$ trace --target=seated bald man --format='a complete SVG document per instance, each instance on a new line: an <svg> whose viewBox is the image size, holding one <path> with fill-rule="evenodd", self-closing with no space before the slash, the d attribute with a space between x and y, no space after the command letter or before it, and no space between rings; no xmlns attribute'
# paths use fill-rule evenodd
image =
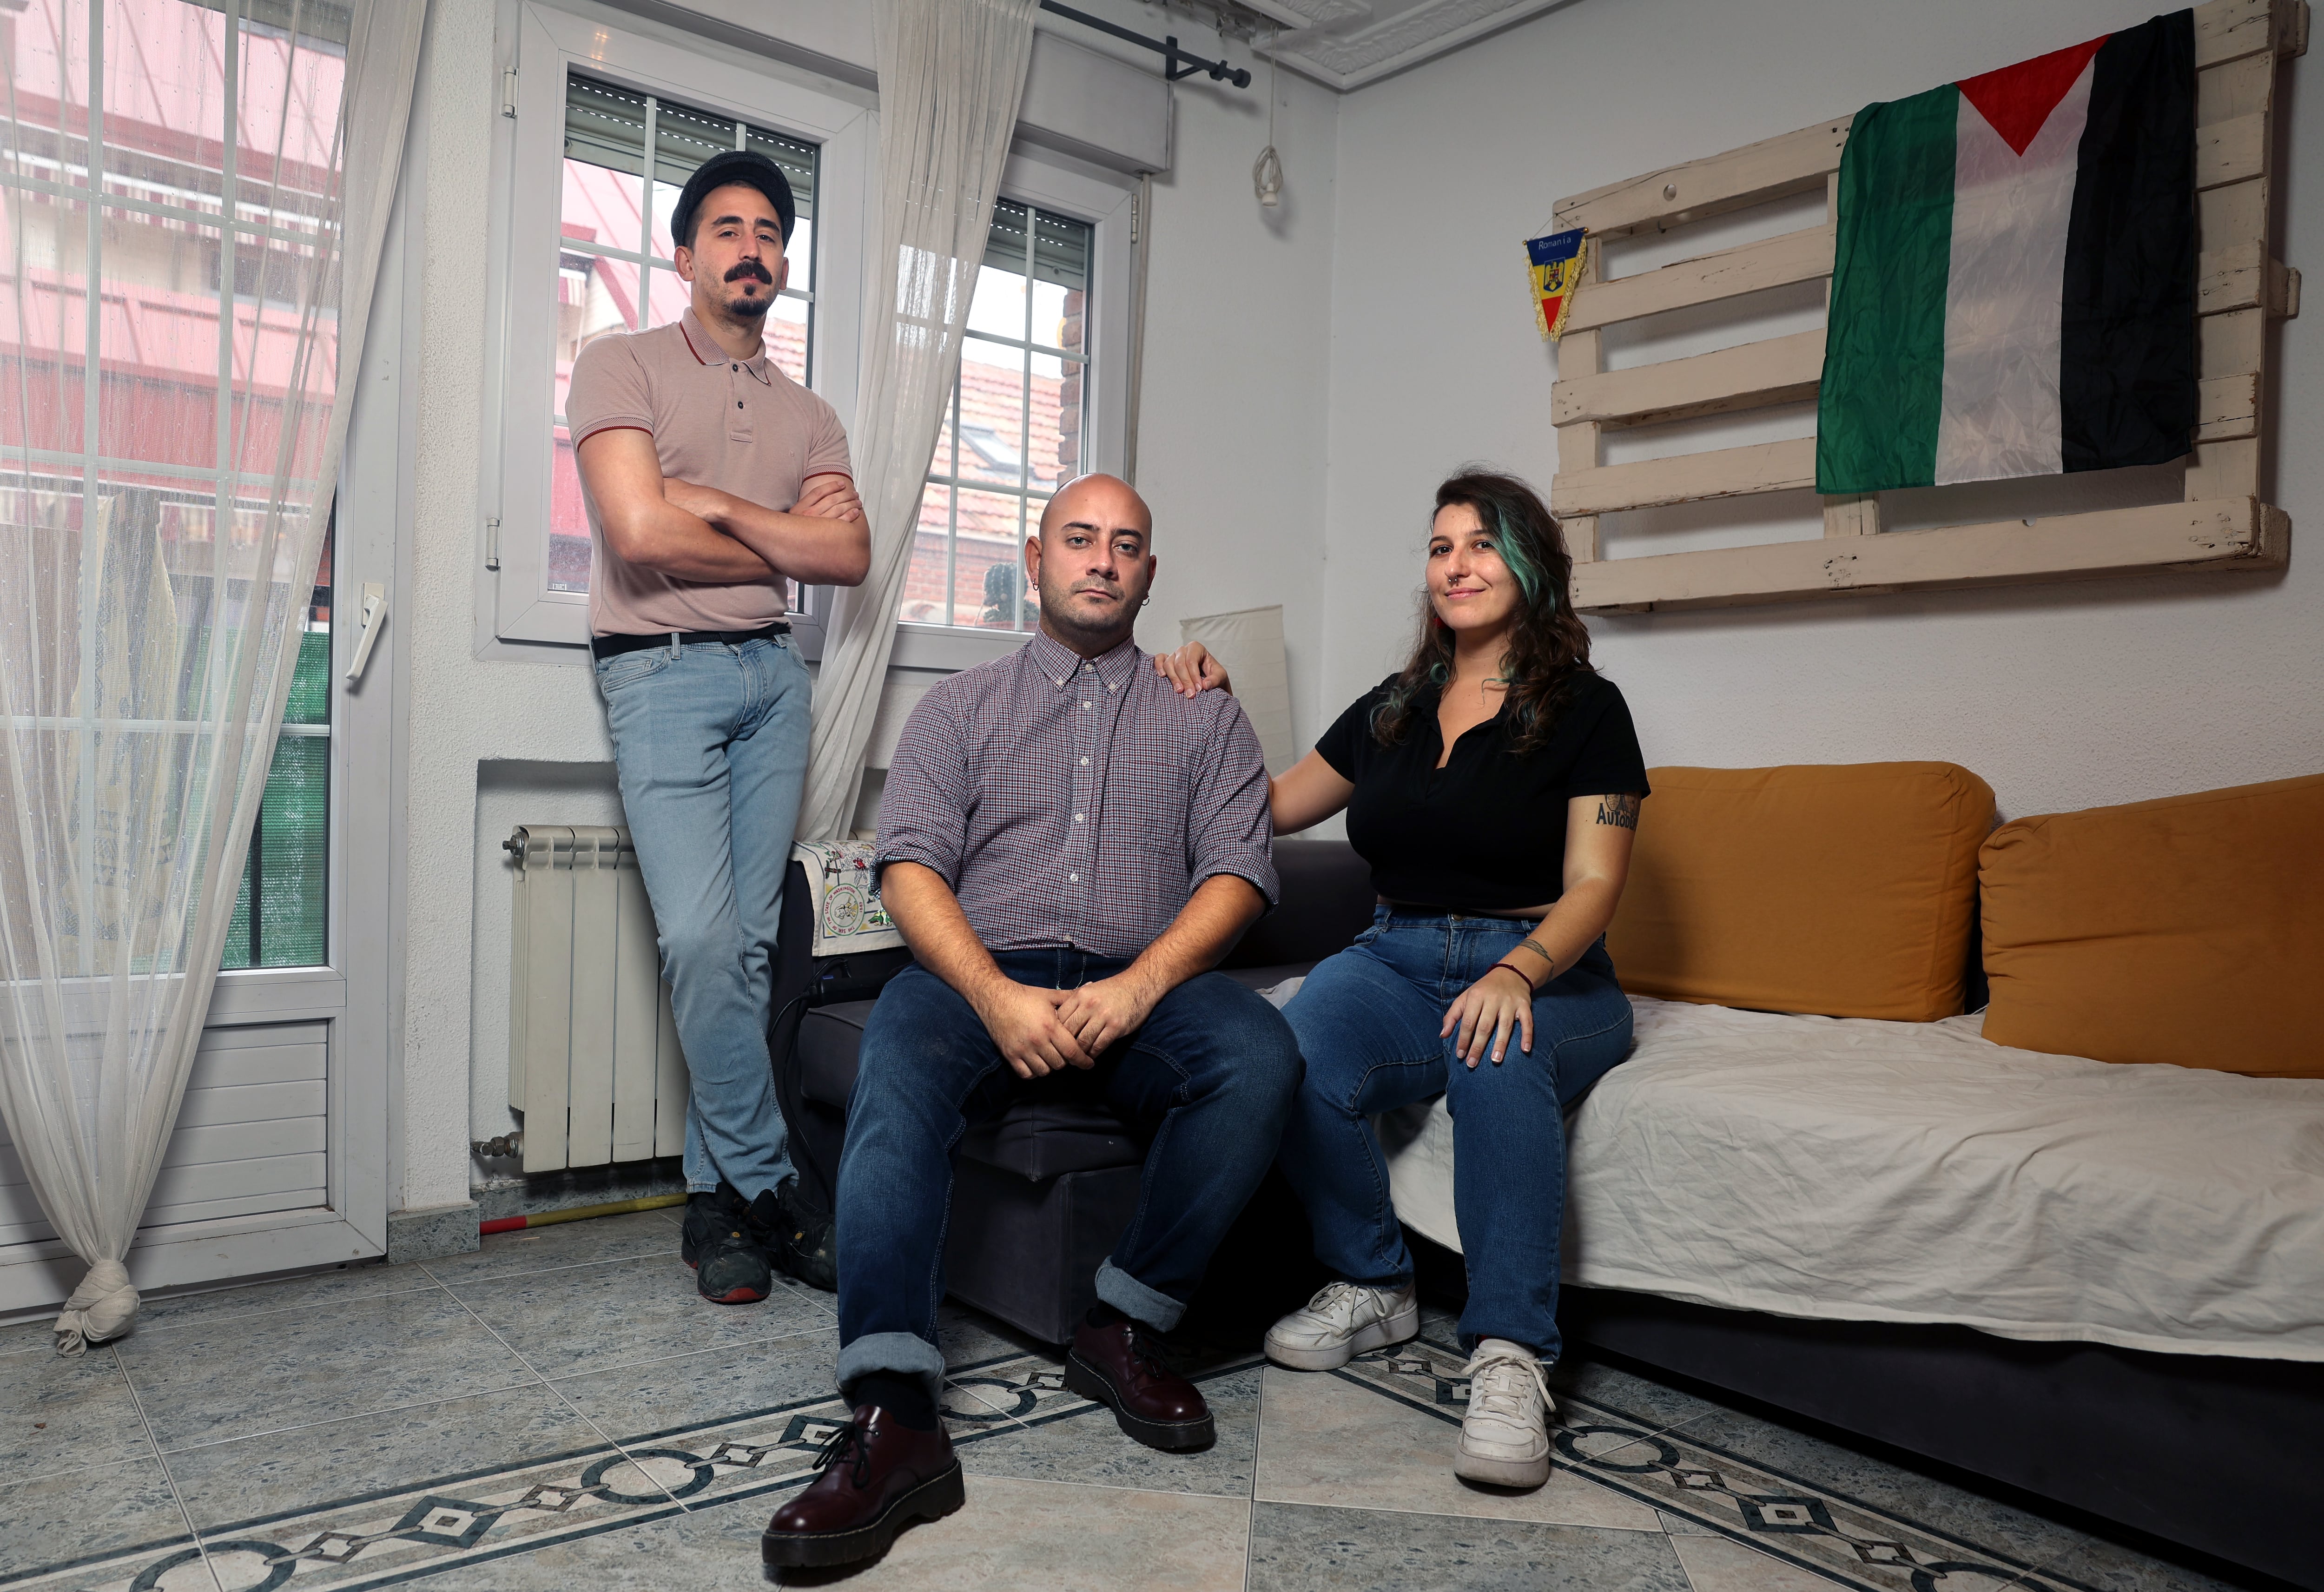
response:
<svg viewBox="0 0 2324 1592"><path fill-rule="evenodd" d="M954 1150L969 1123L1088 1071L1109 1100L1156 1123L1136 1215L1094 1279L1099 1302L1078 1327L1065 1372L1068 1387L1112 1407L1125 1433L1159 1449L1199 1449L1213 1440L1213 1420L1198 1390L1162 1364L1149 1335L1176 1326L1219 1243L1273 1161L1302 1067L1290 1030L1267 1001L1211 969L1277 896L1265 767L1254 731L1226 693L1179 696L1130 638L1156 569L1148 508L1126 482L1088 475L1056 496L1025 549L1026 570L1039 595L1039 632L1015 655L945 678L919 701L905 728L882 793L877 857L883 898L916 957L885 989L865 1026L836 1187L840 1383L854 1418L832 1441L821 1477L773 1516L762 1541L769 1564L819 1567L877 1556L910 1519L948 1514L964 1502L962 1474L937 1412L945 1367L935 1330Z"/></svg>

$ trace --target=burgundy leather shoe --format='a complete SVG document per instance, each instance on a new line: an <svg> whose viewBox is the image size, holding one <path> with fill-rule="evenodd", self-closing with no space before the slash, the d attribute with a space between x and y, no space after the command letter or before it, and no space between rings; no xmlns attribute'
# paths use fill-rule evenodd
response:
<svg viewBox="0 0 2324 1592"><path fill-rule="evenodd" d="M940 1422L935 1431L916 1431L877 1406L864 1405L825 1445L817 1478L775 1513L762 1534L762 1560L767 1566L788 1568L825 1567L876 1558L887 1551L898 1531L917 1518L936 1519L958 1510L965 1500L962 1468Z"/></svg>
<svg viewBox="0 0 2324 1592"><path fill-rule="evenodd" d="M1084 1322L1077 1328L1065 1371L1065 1385L1072 1391L1112 1408L1122 1431L1142 1443L1167 1452L1204 1449L1215 1441L1214 1422L1199 1390L1167 1367L1139 1326L1130 1321L1099 1329Z"/></svg>

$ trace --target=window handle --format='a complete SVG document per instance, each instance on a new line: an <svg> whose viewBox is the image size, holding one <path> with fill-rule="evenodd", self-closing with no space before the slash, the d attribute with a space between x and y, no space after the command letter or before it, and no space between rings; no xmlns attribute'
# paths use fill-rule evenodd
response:
<svg viewBox="0 0 2324 1592"><path fill-rule="evenodd" d="M345 675L346 681L351 684L359 681L365 670L381 627L386 615L388 605L384 584L366 582L362 588L361 628L354 658Z"/></svg>

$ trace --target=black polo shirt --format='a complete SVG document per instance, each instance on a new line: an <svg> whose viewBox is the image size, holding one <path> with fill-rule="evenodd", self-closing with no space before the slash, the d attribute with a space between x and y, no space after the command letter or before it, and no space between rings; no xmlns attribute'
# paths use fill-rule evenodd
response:
<svg viewBox="0 0 2324 1592"><path fill-rule="evenodd" d="M1391 901L1462 911L1500 911L1552 902L1562 895L1568 801L1576 796L1648 792L1645 766L1627 704L1616 686L1592 671L1578 679L1546 742L1528 753L1513 752L1508 709L1462 734L1442 769L1436 690L1416 695L1401 745L1382 747L1370 726L1397 677L1392 676L1352 704L1317 742L1316 752L1355 787L1346 814L1349 841L1370 866L1375 890Z"/></svg>

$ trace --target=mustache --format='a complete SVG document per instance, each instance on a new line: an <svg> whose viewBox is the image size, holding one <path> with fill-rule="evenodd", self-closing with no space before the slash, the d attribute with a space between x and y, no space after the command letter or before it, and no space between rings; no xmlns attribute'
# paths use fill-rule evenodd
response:
<svg viewBox="0 0 2324 1592"><path fill-rule="evenodd" d="M772 286L772 275L759 262L747 260L738 263L725 274L724 281L729 283L748 278L756 280Z"/></svg>

